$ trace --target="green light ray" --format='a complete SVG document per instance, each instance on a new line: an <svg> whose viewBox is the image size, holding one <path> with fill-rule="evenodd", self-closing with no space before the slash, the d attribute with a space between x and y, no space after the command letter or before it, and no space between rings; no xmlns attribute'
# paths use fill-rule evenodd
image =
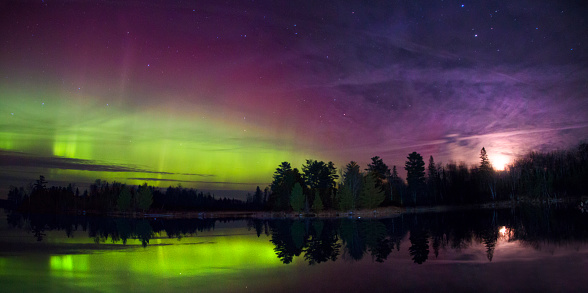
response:
<svg viewBox="0 0 588 293"><path fill-rule="evenodd" d="M171 181L157 181L152 179L178 180L186 187L214 189L244 189L240 185L230 183L262 184L269 182L276 167L283 161L290 161L294 166L301 165L308 157L315 157L307 151L297 148L298 143L289 132L279 137L273 137L274 129L268 129L243 120L242 114L229 109L215 108L209 105L187 109L186 105L169 105L159 108L151 106L130 110L121 105L117 106L105 103L104 98L87 96L39 87L27 91L20 88L1 86L0 105L2 109L10 109L1 114L0 148L4 150L17 151L38 155L47 155L75 159L91 160L100 164L134 166L142 170L148 170L155 173L63 170L51 170L51 174L60 176L57 180L67 181L67 176L86 177L89 183L96 179L116 180L133 184L142 184L145 180L133 180L127 178L148 178L151 186L169 186ZM213 118L211 113L221 113ZM211 183L199 183L195 181L205 181Z"/></svg>

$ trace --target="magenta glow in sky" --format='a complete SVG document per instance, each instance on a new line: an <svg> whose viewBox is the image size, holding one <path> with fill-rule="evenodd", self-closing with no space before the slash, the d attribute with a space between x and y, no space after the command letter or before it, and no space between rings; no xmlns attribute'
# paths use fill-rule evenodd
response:
<svg viewBox="0 0 588 293"><path fill-rule="evenodd" d="M581 1L413 1L407 2L321 1L4 1L0 6L0 141L2 186L34 180L41 172L51 181L91 181L98 177L138 184L141 179L163 186L179 182L186 186L209 189L249 190L269 184L273 170L281 161L289 161L298 168L305 158L334 161L339 167L354 159L364 167L372 156L381 156L389 166L396 165L401 170L409 152L417 151L427 158L432 154L437 162L461 161L477 163L480 149L484 146L495 164L533 150L551 150L574 146L588 137L587 6Z"/></svg>

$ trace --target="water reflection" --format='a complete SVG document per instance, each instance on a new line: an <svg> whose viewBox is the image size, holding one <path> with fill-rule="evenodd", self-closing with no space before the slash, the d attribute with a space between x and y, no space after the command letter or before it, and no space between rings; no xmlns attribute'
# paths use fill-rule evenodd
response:
<svg viewBox="0 0 588 293"><path fill-rule="evenodd" d="M265 221L269 225L271 233L271 241L275 246L274 250L281 261L286 264L291 263L294 257L304 254L304 258L310 265L328 261L335 261L339 255L341 246L334 221L308 220L303 221L299 220L281 220L279 221ZM251 225L259 225L260 220L253 220L248 223Z"/></svg>
<svg viewBox="0 0 588 293"><path fill-rule="evenodd" d="M7 223L14 228L27 229L31 237L40 242L45 241L48 231L64 231L67 238L82 233L93 239L94 244L117 243L125 245L129 239L137 239L143 247L150 245L150 241L163 236L180 239L202 232L214 230L217 223L235 223L256 231L257 237L268 237L277 258L284 264L290 264L299 258L309 265L315 265L340 259L353 262L369 257L375 262L385 262L391 254L401 251L402 246L415 264L422 264L439 257L441 251L465 251L473 245L484 245L487 261L493 261L498 242L519 241L538 250L543 243L550 243L561 245L574 242L587 242L588 228L585 224L587 216L574 209L550 209L546 207L527 207L518 209L461 211L447 213L407 214L395 218L362 220L349 218L341 219L295 219L272 220L250 219L246 220L230 219L137 219L26 215L11 213L7 214ZM70 262L65 257L51 259L51 266L67 268ZM471 259L472 255L465 254L459 257L464 260Z"/></svg>
<svg viewBox="0 0 588 293"><path fill-rule="evenodd" d="M409 251L413 261L418 264L422 264L428 259L429 251L429 236L426 231L418 227L414 227L416 228L411 229L410 236L410 240L411 246L409 247Z"/></svg>

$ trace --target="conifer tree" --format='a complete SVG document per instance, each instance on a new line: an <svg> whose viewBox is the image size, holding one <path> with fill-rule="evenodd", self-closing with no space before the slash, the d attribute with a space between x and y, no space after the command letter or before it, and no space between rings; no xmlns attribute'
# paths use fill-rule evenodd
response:
<svg viewBox="0 0 588 293"><path fill-rule="evenodd" d="M354 205L354 200L353 195L351 190L347 184L344 184L339 187L339 201L338 206L339 210L344 211L348 211L353 209Z"/></svg>
<svg viewBox="0 0 588 293"><path fill-rule="evenodd" d="M145 184L141 185L136 193L137 203L137 208L142 211L147 211L150 207L153 201L153 195L151 190L147 184L148 183L143 183Z"/></svg>
<svg viewBox="0 0 588 293"><path fill-rule="evenodd" d="M318 191L317 191L315 195L315 197L312 208L315 212L319 212L323 210L324 207Z"/></svg>
<svg viewBox="0 0 588 293"><path fill-rule="evenodd" d="M383 201L385 197L385 192L381 188L377 186L377 179L371 174L367 174L364 178L362 189L360 195L360 204L362 208L371 209L378 207Z"/></svg>
<svg viewBox="0 0 588 293"><path fill-rule="evenodd" d="M129 189L125 184L121 189L121 190L118 197L117 204L118 210L124 212L128 211L131 205L131 194Z"/></svg>
<svg viewBox="0 0 588 293"><path fill-rule="evenodd" d="M484 147L481 149L480 156L481 161L480 166L480 171L487 174L492 172L493 168L488 158L487 153Z"/></svg>
<svg viewBox="0 0 588 293"><path fill-rule="evenodd" d="M346 165L343 177L344 185L348 190L351 196L351 202L350 200L351 205L350 209L355 209L357 202L358 204L363 179L363 175L360 171L360 166L354 161L352 161Z"/></svg>
<svg viewBox="0 0 588 293"><path fill-rule="evenodd" d="M290 205L295 212L299 212L303 210L304 206L304 197L302 187L299 182L295 183L290 197Z"/></svg>
<svg viewBox="0 0 588 293"><path fill-rule="evenodd" d="M492 166L488 158L487 153L484 147L480 150L480 158L481 160L479 169L481 177L481 184L483 189L487 187L489 188L492 199L496 199L496 195L495 186L493 175L494 171Z"/></svg>
<svg viewBox="0 0 588 293"><path fill-rule="evenodd" d="M418 195L422 193L425 182L425 170L424 166L425 164L421 155L416 152L412 152L407 158L408 160L405 164L405 169L407 172L407 176L408 188L413 198L413 203L416 204Z"/></svg>

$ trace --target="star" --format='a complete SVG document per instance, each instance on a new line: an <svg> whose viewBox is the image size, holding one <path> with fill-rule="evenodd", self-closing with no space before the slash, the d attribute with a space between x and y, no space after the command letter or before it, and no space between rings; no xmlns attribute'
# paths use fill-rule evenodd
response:
<svg viewBox="0 0 588 293"><path fill-rule="evenodd" d="M24 135L4 135L0 147L17 146L28 152L55 153L58 147L88 159L151 166L173 174L191 166L225 165L224 156L209 156L205 151L188 153L187 149L208 150L222 147L239 168L260 160L280 158L298 166L305 156L345 164L354 159L365 165L370 156L381 155L389 165L403 165L408 152L416 151L439 160L475 163L482 143L491 151L520 155L529 149L565 149L588 136L582 114L588 112L588 89L576 85L585 83L587 50L570 46L588 43L582 26L587 8L572 1L533 1L495 2L487 7L463 1L434 5L406 5L396 1L371 1L358 7L346 0L336 4L325 1L312 1L302 6L265 6L252 1L201 1L198 7L164 1L157 5L117 5L102 1L99 7L83 1L62 10L51 5L39 8L28 2L8 6L0 30L3 36L1 76L0 107L9 113L1 132L23 131ZM75 141L61 144L41 138L35 121L48 121L44 127L61 141L78 124L86 128ZM275 170L251 168L251 177L228 171L236 180L266 182ZM167 142L190 135L185 149L174 150ZM463 145L444 143L441 138L454 133L462 137ZM38 119L24 119L26 105L37 110ZM99 137L105 133L114 133L106 145L88 137ZM132 16L104 23L105 15ZM82 176L113 178L110 172ZM15 141L27 137L37 145ZM519 129L531 133L505 135ZM157 62L157 70L151 70L150 60ZM339 16L341 11L348 11L353 17ZM67 181L58 171L55 180ZM546 79L557 86L541 85ZM81 115L70 115L64 106ZM553 98L565 96L565 103ZM235 132L243 139L234 140ZM79 22L80 27L67 26ZM553 126L549 121L561 121Z"/></svg>

